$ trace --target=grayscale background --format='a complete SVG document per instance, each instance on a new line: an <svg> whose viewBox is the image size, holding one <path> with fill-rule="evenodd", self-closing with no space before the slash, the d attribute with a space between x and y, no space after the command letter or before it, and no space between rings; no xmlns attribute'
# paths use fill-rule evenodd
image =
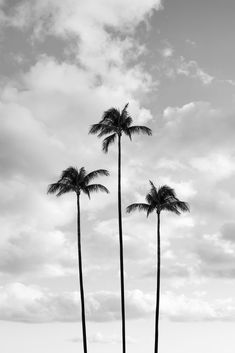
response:
<svg viewBox="0 0 235 353"><path fill-rule="evenodd" d="M85 294L88 325L89 351L95 353L121 352L121 335L118 242L116 208L116 145L112 146L108 155L101 152L101 140L88 134L90 125L99 121L104 110L113 107L122 108L129 101L129 111L135 123L149 126L153 131L153 137L141 136L123 140L123 209L131 203L142 200L149 188L149 178L157 185L167 184L175 188L178 196L190 204L191 212L179 217L165 213L162 218L162 256L160 353L234 353L235 349L235 148L234 141L235 119L235 20L235 2L231 0L96 0L0 0L0 286L0 346L3 353L69 353L82 352L82 346L77 275L76 228L75 200L73 194L58 198L46 194L48 184L57 180L62 170L70 166L85 167L88 171L100 168L110 169L112 176L101 180L111 191L110 195L100 194L94 195L91 201L82 196L82 226ZM154 217L147 219L144 214L127 215L123 213L126 290L128 353L140 353L153 351L155 284L155 245L156 225Z"/></svg>

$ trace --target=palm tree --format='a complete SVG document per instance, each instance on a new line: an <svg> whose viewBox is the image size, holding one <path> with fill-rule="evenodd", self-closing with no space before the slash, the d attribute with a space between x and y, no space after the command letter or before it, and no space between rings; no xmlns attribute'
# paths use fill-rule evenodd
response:
<svg viewBox="0 0 235 353"><path fill-rule="evenodd" d="M157 282L156 301L155 324L155 342L154 353L158 353L159 319L159 310L160 288L160 266L161 262L160 243L160 215L162 211L169 211L174 213L178 215L182 212L189 211L189 205L185 202L179 200L176 196L175 190L166 185L156 188L154 184L150 181L151 188L149 192L146 196L146 203L136 203L132 204L127 207L127 213L130 213L136 210L143 211L147 213L148 218L149 214L155 211L157 214Z"/></svg>
<svg viewBox="0 0 235 353"><path fill-rule="evenodd" d="M123 246L122 223L121 193L121 139L123 134L128 136L131 141L132 135L141 133L151 135L152 131L148 127L142 126L133 126L132 124L133 120L127 111L128 104L127 103L121 112L115 108L111 108L103 113L103 118L97 124L93 124L90 129L89 133L98 135L98 137L108 136L104 138L102 146L105 153L107 153L110 145L114 143L117 138L118 142L118 215L119 233L120 255L120 273L121 295L121 304L122 326L122 337L123 353L127 352L126 351L125 322L125 313L124 280Z"/></svg>
<svg viewBox="0 0 235 353"><path fill-rule="evenodd" d="M55 193L57 197L72 191L76 193L77 203L77 235L78 257L78 262L79 280L80 286L81 308L82 331L83 335L83 343L84 353L87 353L87 339L86 332L85 309L84 295L83 282L82 262L81 245L81 237L80 214L80 198L81 192L85 193L89 198L91 193L100 191L104 192L109 193L108 189L104 186L100 184L89 184L92 180L99 176L108 176L109 172L103 169L95 170L87 174L85 168L83 167L79 170L73 167L70 167L63 171L59 180L55 183L49 185L48 189L48 193Z"/></svg>

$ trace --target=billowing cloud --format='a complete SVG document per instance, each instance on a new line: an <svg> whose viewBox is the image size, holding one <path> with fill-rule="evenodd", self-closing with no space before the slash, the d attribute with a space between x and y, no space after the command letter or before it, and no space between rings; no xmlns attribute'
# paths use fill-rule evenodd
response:
<svg viewBox="0 0 235 353"><path fill-rule="evenodd" d="M23 30L30 28L35 38L40 38L48 35L70 39L75 38L73 50L80 65L87 70L93 75L98 75L95 80L108 83L115 82L124 86L130 82L130 75L138 80L138 77L141 72L141 67L133 66L126 71L128 60L133 58L133 53L136 57L142 52L141 48L128 34L133 32L140 22L144 21L155 10L160 9L161 4L160 0L149 0L142 4L137 1L110 1L104 0L98 4L88 1L89 2L71 0L65 1L48 0L39 3L36 1L29 2L25 1L19 1L17 5L9 12L8 19L9 26L20 28ZM143 82L150 79L150 76L143 72L142 79ZM118 33L126 34L124 40ZM113 31L117 32L114 38Z"/></svg>
<svg viewBox="0 0 235 353"><path fill-rule="evenodd" d="M164 59L160 66L161 70L161 74L164 73L169 79L174 79L180 76L187 77L187 78L199 81L202 85L207 86L211 84L216 78L210 74L200 67L199 63L195 60L188 60L183 56L178 56L174 55L174 50L170 47L165 47L161 52Z"/></svg>
<svg viewBox="0 0 235 353"><path fill-rule="evenodd" d="M79 297L78 292L71 292L53 293L48 290L33 286L27 286L20 283L13 283L1 288L0 297L0 319L9 321L34 322L51 322L56 321L71 322L80 320ZM101 322L119 320L121 316L120 311L120 294L106 291L86 294L86 306L87 320L97 322ZM153 298L150 294L145 294L139 290L127 291L126 300L127 319L133 319L140 318L150 314L153 309Z"/></svg>
<svg viewBox="0 0 235 353"><path fill-rule="evenodd" d="M213 179L216 180L224 179L229 177L233 174L235 170L234 163L232 159L229 155L225 154L219 154L221 153L214 154L212 153L205 157L198 157L194 158L191 160L191 164L194 168L200 172L205 173L205 178L210 177L210 179L213 175Z"/></svg>
<svg viewBox="0 0 235 353"><path fill-rule="evenodd" d="M187 62L184 57L181 56L177 65L176 72L179 75L183 75L190 78L198 79L205 85L211 84L214 79L214 77L207 73L201 68L199 66L197 62L193 60L191 60Z"/></svg>
<svg viewBox="0 0 235 353"><path fill-rule="evenodd" d="M152 138L138 136L132 143L123 139L123 220L125 264L125 277L131 287L139 281L140 288L155 284L156 232L156 218L138 214L124 216L125 206L136 201L143 201L149 186L148 180L174 187L178 196L191 204L191 213L180 217L164 213L161 224L162 252L162 278L164 287L186 288L206 277L209 282L219 278L235 278L234 259L233 223L235 203L233 191L234 165L234 109L220 107L209 102L209 90L215 89L218 80L201 63L176 54L178 47L164 41L164 48L160 53L163 63L160 78L167 76L195 84L208 93L207 101L196 101L202 97L199 93L185 102L185 97L178 103L176 94L173 100L167 94L162 114L156 113L155 104L158 98L155 94L159 83L150 70L152 58L144 41L137 38L137 30L142 39L144 24L161 5L160 0L130 1L103 0L99 2L77 0L14 1L14 7L0 0L0 23L6 31L2 31L2 39L6 33L19 33L30 45L30 55L19 45L21 52L11 54L17 64L17 73L0 80L0 161L1 165L0 208L0 266L1 278L30 282L34 276L36 284L50 276L72 276L76 270L76 209L73 194L57 199L52 195L46 196L47 185L58 178L61 171L70 165L85 166L89 170L102 167L111 170L111 177L101 181L111 190L110 195L94 195L91 201L82 198L82 227L85 279L93 292L86 294L87 319L96 322L120 320L120 292L96 291L96 284L100 288L118 279L118 231L116 215L117 146L112 147L108 155L101 154L101 141L88 134L89 125L100 119L104 110L113 106L121 108L129 101L129 111L136 123L149 125L154 131ZM33 322L71 322L79 320L79 296L77 292L65 292L57 293L50 289L16 283L2 286L0 297L0 316L2 320ZM161 303L162 316L176 321L234 320L234 301L229 298L221 300L163 292ZM126 292L127 315L130 320L153 315L155 294L134 290ZM90 341L110 344L116 342L116 337L107 338L99 334ZM59 56L47 48L60 42ZM27 66L21 65L27 57Z"/></svg>
<svg viewBox="0 0 235 353"><path fill-rule="evenodd" d="M16 275L20 276L26 274L42 276L53 276L73 274L76 267L76 246L72 247L71 243L65 239L64 234L58 231L44 232L30 230L21 233L17 236L9 238L7 242L4 243L0 250L0 273L16 276Z"/></svg>
<svg viewBox="0 0 235 353"><path fill-rule="evenodd" d="M16 102L5 101L3 96L3 101L0 105L0 112L1 116L0 125L0 132L1 150L5 152L0 156L1 164L1 176L8 175L23 174L32 177L37 178L38 174L42 176L49 172L50 173L55 165L55 161L63 153L64 149L63 143L48 133L48 132L44 125L35 119L31 110L27 107ZM50 158L45 158L49 151L50 155Z"/></svg>
<svg viewBox="0 0 235 353"><path fill-rule="evenodd" d="M144 123L152 119L151 111L143 107L139 97L148 92L152 84L151 77L145 69L136 62L129 66L129 60L133 61L133 55L137 57L145 50L133 39L133 31L140 22L146 20L153 10L160 8L160 0L151 0L143 4L130 2L127 7L126 2L104 1L98 5L82 1L78 2L72 0L68 2L48 0L40 3L36 2L17 1L14 6L3 4L1 13L5 26L16 28L24 33L31 33L31 40L42 41L48 35L68 40L68 47L64 44L64 50L72 50L73 60L69 59L62 62L53 57L42 53L25 72L2 84L0 94L1 158L1 246L2 252L0 268L3 275L25 276L34 273L40 276L71 274L75 248L71 239L66 240L64 233L57 229L75 220L75 207L73 197L64 197L61 201L46 195L47 185L59 177L61 171L70 165L81 166L86 165L87 169L105 167L102 153L94 157L94 151L100 143L93 137L88 136L89 125L100 118L104 110L113 105L121 108L128 100L130 104L130 112L135 116L138 123ZM114 197L106 198L98 195L89 202L82 200L82 209L94 218L94 213L114 202ZM122 28L125 38L112 33L118 28Z"/></svg>
<svg viewBox="0 0 235 353"><path fill-rule="evenodd" d="M38 25L41 30L46 30L40 27L45 23L47 24L46 28L59 35L65 35L71 32L78 33L82 32L85 33L85 28L93 23L98 27L104 28L108 26L116 28L124 24L124 29L134 29L130 27L136 25L154 9L159 9L162 3L158 0L149 0L142 4L138 2L110 1L104 0L99 4L94 4L90 1L86 1L88 2L69 0L66 4L62 1L48 0L41 3L34 1L30 3L23 1L18 1L17 6L11 10L9 20L13 22L11 24L19 27L23 27L39 23Z"/></svg>
<svg viewBox="0 0 235 353"><path fill-rule="evenodd" d="M13 283L1 288L0 299L0 319L10 321L18 321L30 323L59 321L64 322L72 322L80 320L79 307L79 296L77 292L73 292L53 293L45 289L33 286L28 286L18 283ZM196 294L191 299L183 295L176 295L171 292L165 292L161 298L161 317L174 321L207 321L216 320L231 321L235 320L235 304L233 299L229 298L225 300L214 300L209 302L207 299ZM112 292L102 291L88 294L86 298L86 312L88 321L100 322L120 320L120 295ZM135 319L154 314L155 294L146 294L139 290L134 290L126 292L126 301L127 319Z"/></svg>
<svg viewBox="0 0 235 353"><path fill-rule="evenodd" d="M14 82L2 88L1 95L2 102L0 106L1 114L1 162L1 196L0 206L1 210L3 237L7 243L2 248L6 254L11 255L11 260L7 260L5 254L2 260L1 270L7 273L14 273L14 268L19 272L25 272L29 262L29 253L25 257L24 242L17 242L17 250L15 242L12 246L12 239L19 238L26 232L22 225L27 225L26 234L32 234L31 246L39 250L36 239L40 239L39 234L44 234L49 238L56 228L64 225L75 218L75 204L73 196L65 197L60 200L46 194L48 184L58 179L62 170L71 165L80 167L84 165L93 169L107 166L107 162L100 151L99 156L94 158L93 151L100 146L100 141L88 135L88 126L101 116L104 109L110 105L109 100L116 102L118 107L126 102L127 96L131 97L130 102L132 112L137 115L137 120L141 123L152 118L150 112L142 107L132 94L135 90L142 89L142 76L137 75L131 83L131 76L129 82L130 86L120 90L117 86L111 93L109 86L93 86L89 74L72 64L60 64L53 58L43 57L30 71L21 76L22 91ZM94 195L91 201L82 199L82 208L90 216L114 202L115 194L106 195ZM31 269L47 267L52 272L65 272L60 268L52 269L54 256L41 256L38 251L37 256L31 256ZM116 183L110 186L110 180L100 180L114 192L116 188ZM111 162L111 169L116 170L116 163ZM3 224L9 223L8 230L3 229ZM58 256L64 258L62 247L61 252ZM19 118L22 124L17 124Z"/></svg>

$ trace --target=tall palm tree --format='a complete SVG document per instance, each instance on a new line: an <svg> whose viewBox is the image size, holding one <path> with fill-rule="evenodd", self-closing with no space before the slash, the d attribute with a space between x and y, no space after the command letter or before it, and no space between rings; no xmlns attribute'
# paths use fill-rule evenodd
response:
<svg viewBox="0 0 235 353"><path fill-rule="evenodd" d="M155 342L154 353L158 353L159 321L159 312L160 290L160 268L161 260L160 237L160 215L162 211L167 211L172 212L178 215L182 212L189 211L189 205L185 202L179 200L176 196L175 190L166 185L156 188L154 184L150 181L151 188L149 192L146 196L146 203L136 203L132 204L127 207L127 213L130 213L136 210L143 211L147 213L148 218L149 214L155 211L157 214L157 282L156 301L155 324Z"/></svg>
<svg viewBox="0 0 235 353"><path fill-rule="evenodd" d="M90 194L94 192L100 192L98 191L109 193L108 189L104 186L100 184L89 184L92 180L99 176L108 176L109 172L103 169L95 170L87 174L85 168L83 167L79 170L73 167L70 167L63 171L59 180L55 183L49 185L48 189L48 193L55 193L57 197L69 192L75 192L77 201L77 235L78 257L78 262L79 282L80 286L81 308L82 329L83 337L83 343L84 353L87 353L87 340L86 331L85 308L83 281L82 260L81 245L81 236L80 213L80 196L82 192L86 194L90 199Z"/></svg>
<svg viewBox="0 0 235 353"><path fill-rule="evenodd" d="M118 215L119 233L120 255L120 274L121 296L121 304L122 326L122 337L123 353L127 352L126 351L126 345L125 322L125 313L124 280L124 272L123 249L122 221L121 194L121 139L123 134L129 137L131 141L133 135L142 133L148 135L152 134L152 130L145 126L133 126L132 123L133 121L127 110L128 104L126 104L124 108L120 111L115 108L111 108L103 113L103 117L97 124L93 124L90 129L89 133L96 134L100 137L108 136L104 138L102 146L105 153L107 153L110 145L114 143L118 139Z"/></svg>

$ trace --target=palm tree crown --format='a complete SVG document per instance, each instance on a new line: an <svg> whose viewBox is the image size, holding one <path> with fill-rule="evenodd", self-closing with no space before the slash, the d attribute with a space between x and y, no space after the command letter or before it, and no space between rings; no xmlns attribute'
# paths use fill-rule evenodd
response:
<svg viewBox="0 0 235 353"><path fill-rule="evenodd" d="M127 111L128 103L127 103L121 112L115 108L111 108L103 113L103 117L100 122L91 126L89 133L98 135L98 137L102 137L108 135L103 141L103 151L108 152L109 145L115 142L117 136L122 136L123 133L128 136L131 140L133 134L138 134L142 133L144 134L151 135L152 133L151 129L145 126L133 126L132 124L133 120Z"/></svg>
<svg viewBox="0 0 235 353"><path fill-rule="evenodd" d="M108 170L102 169L97 170L87 173L84 167L80 168L80 170L74 167L70 167L63 171L59 180L55 183L50 184L48 189L48 193L56 193L56 196L61 196L61 195L72 191L79 195L83 192L90 198L90 193L100 191L104 192L109 193L108 189L104 186L100 184L89 184L92 180L99 176L108 176L109 174Z"/></svg>
<svg viewBox="0 0 235 353"><path fill-rule="evenodd" d="M147 212L147 217L155 210L158 214L162 211L169 211L174 213L178 215L182 212L186 212L189 211L189 205L185 202L179 200L176 196L175 190L166 185L161 186L158 188L154 185L152 181L150 181L151 188L149 192L146 196L146 203L136 203L132 204L127 207L127 213L130 213L136 210L143 211Z"/></svg>

